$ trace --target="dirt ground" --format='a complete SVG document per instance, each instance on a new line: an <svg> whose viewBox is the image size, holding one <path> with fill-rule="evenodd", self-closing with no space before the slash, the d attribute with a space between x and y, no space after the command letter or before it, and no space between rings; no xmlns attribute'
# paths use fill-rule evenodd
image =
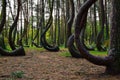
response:
<svg viewBox="0 0 120 80"><path fill-rule="evenodd" d="M56 52L40 51L32 50L31 52L27 51L27 55L22 57L0 57L0 80L120 80L120 75L115 76L107 75L106 75L102 73L106 70L105 69L104 67L94 65L90 63L84 59L77 59L69 57L60 56L60 53L63 51ZM12 73L16 72L17 74L17 75L21 75L17 72L21 72L20 71L24 73L21 78L13 76Z"/></svg>

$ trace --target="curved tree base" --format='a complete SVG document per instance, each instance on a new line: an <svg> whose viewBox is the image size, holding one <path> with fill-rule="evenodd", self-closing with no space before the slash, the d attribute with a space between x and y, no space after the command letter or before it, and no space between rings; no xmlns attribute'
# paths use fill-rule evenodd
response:
<svg viewBox="0 0 120 80"><path fill-rule="evenodd" d="M59 47L55 46L57 47L53 47L43 46L46 50L54 52L58 52L59 51Z"/></svg>
<svg viewBox="0 0 120 80"><path fill-rule="evenodd" d="M115 75L120 74L120 61L119 57L115 55L117 57L113 60L115 61L111 61L113 62L107 66L106 65L106 69L105 73L108 74ZM114 58L114 55L113 56Z"/></svg>
<svg viewBox="0 0 120 80"><path fill-rule="evenodd" d="M3 49L0 47L0 55L3 56L25 56L25 52L23 47L21 47L17 49L12 51L13 52L8 52Z"/></svg>
<svg viewBox="0 0 120 80"><path fill-rule="evenodd" d="M83 58L79 51L76 49L73 43L74 43L74 35L71 35L69 38L67 43L68 49L72 57L77 58Z"/></svg>
<svg viewBox="0 0 120 80"><path fill-rule="evenodd" d="M92 63L97 65L106 66L110 65L113 60L114 60L113 56L109 55L111 56L104 57L100 57L91 55L85 48L83 45L79 36L83 28L85 27L83 21L85 17L87 17L85 14L92 5L92 4L96 2L98 0L88 0L82 5L83 6L79 8L79 11L76 17L75 24L75 39L76 45L79 51L83 57Z"/></svg>
<svg viewBox="0 0 120 80"><path fill-rule="evenodd" d="M44 36L43 38L42 36L41 41L41 43L44 48L49 51L56 52L60 50L58 46L52 46L47 43Z"/></svg>
<svg viewBox="0 0 120 80"><path fill-rule="evenodd" d="M120 70L118 70L115 68L114 67L116 66L112 67L108 66L106 69L105 74L116 75L120 74Z"/></svg>
<svg viewBox="0 0 120 80"><path fill-rule="evenodd" d="M32 40L32 44L36 47L39 48L43 48L41 47L43 46L39 45L33 41Z"/></svg>

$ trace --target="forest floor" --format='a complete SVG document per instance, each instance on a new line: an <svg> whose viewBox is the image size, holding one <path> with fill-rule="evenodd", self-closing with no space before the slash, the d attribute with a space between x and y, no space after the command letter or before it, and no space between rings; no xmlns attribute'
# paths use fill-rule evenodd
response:
<svg viewBox="0 0 120 80"><path fill-rule="evenodd" d="M50 52L43 50L45 51L29 50L26 52L26 56L20 57L0 57L0 80L120 80L120 75L115 76L107 75L103 74L104 70L105 72L105 67L99 66L92 64L84 59L77 59L69 57L61 56L60 54L65 51L64 50L57 52Z"/></svg>

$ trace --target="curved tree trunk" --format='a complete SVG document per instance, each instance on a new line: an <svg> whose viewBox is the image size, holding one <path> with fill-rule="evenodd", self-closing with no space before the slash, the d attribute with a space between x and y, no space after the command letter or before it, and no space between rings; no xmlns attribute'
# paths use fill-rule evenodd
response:
<svg viewBox="0 0 120 80"><path fill-rule="evenodd" d="M25 52L23 47L21 46L20 48L16 49L11 52L8 52L3 49L0 47L0 55L3 56L25 56Z"/></svg>
<svg viewBox="0 0 120 80"><path fill-rule="evenodd" d="M83 56L85 58L89 61L97 65L107 66L106 67L106 73L111 74L120 74L120 43L119 45L120 41L120 23L119 25L120 21L120 14L119 16L120 12L119 10L120 8L120 1L118 0L112 0L112 8L113 6L112 13L112 19L110 38L110 46L109 55L107 57L103 58L94 56L90 54L89 53L82 45L80 40L79 39L79 34L80 34L83 27L82 25L84 24L78 24L83 20L81 20L84 14L89 8L92 4L96 2L98 0L87 0L85 4L79 9L79 12L76 18L75 27L75 40L77 47L78 48L80 52Z"/></svg>
<svg viewBox="0 0 120 80"><path fill-rule="evenodd" d="M84 25L82 25L83 27L80 35L81 37L81 42L84 48L86 48L88 50L94 50L94 48L91 48L87 47L85 43L84 42L85 30L86 29L87 17L88 11L86 11L83 16L82 18L83 18L81 22L83 23L79 23ZM87 0L85 0L85 1L86 1Z"/></svg>
<svg viewBox="0 0 120 80"><path fill-rule="evenodd" d="M75 13L74 0L69 0L71 9L71 13L70 11L71 15L67 23L67 40L72 34L72 26L74 19Z"/></svg>
<svg viewBox="0 0 120 80"><path fill-rule="evenodd" d="M77 58L83 58L79 51L77 49L74 44L74 34L70 36L67 42L68 49L72 57Z"/></svg>
<svg viewBox="0 0 120 80"><path fill-rule="evenodd" d="M52 2L52 6L49 7L51 7L50 10L50 16L48 22L47 22L45 31L41 34L41 40L40 40L43 47L48 50L51 51L59 51L59 47L57 46L52 46L48 44L46 40L46 35L45 37L46 33L52 24L53 19L52 15L53 9L54 0Z"/></svg>
<svg viewBox="0 0 120 80"><path fill-rule="evenodd" d="M75 57L75 58L83 58L82 55L80 53L76 48L74 44L74 35L71 35L72 33L71 32L72 31L71 28L72 28L73 20L74 20L74 12L76 11L74 10L74 3L73 3L73 0L70 0L70 3L71 3L71 16L68 22L68 31L67 32L68 32L68 37L69 37L67 44L68 45L68 49L72 56L72 57ZM87 50L93 50L92 48L89 48L84 44L84 31L85 31L85 28L84 29L82 29L81 37L82 39L81 40L82 40L82 43L83 45ZM82 21L81 21L81 24L84 24L83 26L85 26L86 28L87 14L88 12L85 12L84 17L82 17ZM71 35L71 36L70 35Z"/></svg>
<svg viewBox="0 0 120 80"><path fill-rule="evenodd" d="M41 35L41 43L43 47L47 50L52 51L59 51L59 47L57 46L52 46L48 44L46 40L46 35L45 37L46 33L50 27L52 23L52 15L49 19L48 23L46 25L46 29L45 30Z"/></svg>
<svg viewBox="0 0 120 80"><path fill-rule="evenodd" d="M74 44L74 35L72 35L72 25L74 20L75 12L74 4L73 0L70 0L71 11L71 15L70 18L67 23L67 40L68 38L67 42L67 46L70 53L72 57L78 58L82 58L81 54L79 52L76 48Z"/></svg>
<svg viewBox="0 0 120 80"><path fill-rule="evenodd" d="M106 66L110 65L110 63L115 59L111 56L113 55L109 55L108 57L103 58L94 56L89 53L83 46L80 40L79 41L79 36L83 27L85 26L83 26L84 24L80 22L82 22L82 18L86 11L88 11L88 10L91 6L91 5L97 1L98 0L87 0L82 6L79 10L79 11L76 18L75 25L75 39L76 45L78 49L84 58L85 58L89 61L97 65L101 65Z"/></svg>
<svg viewBox="0 0 120 80"><path fill-rule="evenodd" d="M2 55L2 56L24 56L25 55L25 52L23 47L19 47L19 48L14 50L14 51L10 52L5 51L4 49L0 47L0 55ZM0 24L0 30L2 30L3 27L4 27L6 20L4 20L3 18L6 18L5 16L2 16L2 19ZM4 4L5 8L4 9L6 9L6 0L2 0L2 2ZM20 0L18 0L18 4L20 2ZM0 32L0 35L1 35L1 32ZM6 10L3 10L6 11ZM5 12L6 13L6 12ZM5 14L6 15L6 14ZM2 25L1 24L2 24Z"/></svg>
<svg viewBox="0 0 120 80"><path fill-rule="evenodd" d="M18 0L18 5L17 14L12 25L10 26L9 35L9 43L12 50L13 50L17 49L15 48L15 44L12 37L14 37L12 35L13 31L15 28L16 26L17 28L17 23L19 18L19 14L20 10L21 2Z"/></svg>

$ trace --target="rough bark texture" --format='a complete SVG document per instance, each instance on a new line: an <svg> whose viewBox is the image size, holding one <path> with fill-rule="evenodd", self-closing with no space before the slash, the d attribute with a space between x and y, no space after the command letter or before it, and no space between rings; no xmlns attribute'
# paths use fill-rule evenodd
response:
<svg viewBox="0 0 120 80"><path fill-rule="evenodd" d="M111 27L110 31L111 29L110 34L110 49L109 54L112 55L110 54L114 55L115 60L112 62L113 63L109 65L111 66L107 66L106 72L112 74L120 74L120 0L112 0L112 10L111 23Z"/></svg>

